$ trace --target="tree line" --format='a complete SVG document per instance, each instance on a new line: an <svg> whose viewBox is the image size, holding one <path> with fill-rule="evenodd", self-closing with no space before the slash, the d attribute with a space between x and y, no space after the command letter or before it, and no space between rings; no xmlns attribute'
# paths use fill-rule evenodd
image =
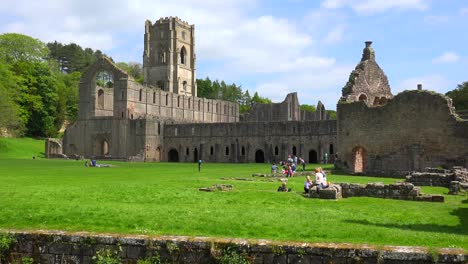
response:
<svg viewBox="0 0 468 264"><path fill-rule="evenodd" d="M5 130L9 134L19 136L23 135L35 137L56 137L63 126L76 120L78 108L78 89L80 78L87 68L104 55L100 50L94 50L90 48L83 48L76 44L63 44L56 41L46 44L29 36L13 33L0 34L0 135L5 134ZM207 77L203 79L197 79L198 96L211 99L219 99L239 103L241 113L247 113L253 104L262 104L271 103L270 98L262 97L256 92L251 96L248 90L243 90L241 86L234 83L228 84L221 80L212 80ZM446 93L447 96L451 97L457 110L468 110L468 82L461 83L453 90ZM118 62L115 64L132 76L138 83L143 83L143 71L141 63L133 62ZM310 105L301 105L302 110L314 112L316 107ZM326 110L332 117L336 119L336 111Z"/></svg>

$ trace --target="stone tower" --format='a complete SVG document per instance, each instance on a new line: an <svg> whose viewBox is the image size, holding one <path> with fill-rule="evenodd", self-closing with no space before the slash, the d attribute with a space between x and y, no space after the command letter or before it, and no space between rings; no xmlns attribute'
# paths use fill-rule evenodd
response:
<svg viewBox="0 0 468 264"><path fill-rule="evenodd" d="M147 85L153 86L169 92L191 96L197 96L196 78L195 59L196 61L195 50L195 46L194 25L190 25L176 17L161 18L153 24L147 20L145 26L143 63L144 81Z"/></svg>
<svg viewBox="0 0 468 264"><path fill-rule="evenodd" d="M358 101L363 101L370 105L382 105L386 103L387 99L392 98L391 90L388 81L388 79L383 70L380 68L375 59L375 52L371 45L372 41L366 41L361 61L351 73L348 81L342 90L342 94L341 101L351 102Z"/></svg>

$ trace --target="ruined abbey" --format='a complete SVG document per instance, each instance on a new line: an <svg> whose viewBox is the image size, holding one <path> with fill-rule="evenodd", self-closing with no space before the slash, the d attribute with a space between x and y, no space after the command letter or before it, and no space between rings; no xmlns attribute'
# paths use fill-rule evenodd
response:
<svg viewBox="0 0 468 264"><path fill-rule="evenodd" d="M264 105L254 105L248 114L239 115L239 104L197 97L195 40L194 26L174 17L160 19L153 24L147 20L145 25L143 60L144 84L140 84L106 58L102 58L89 68L81 80L79 90L79 119L66 129L60 149L52 144L46 144L46 154L51 157L62 152L69 157L79 156L121 160L191 162L201 159L207 162L272 162L281 160L289 154L300 156L310 163L320 163L326 152L333 162L352 173L375 174L403 174L429 166L468 166L468 120L461 119L455 112L450 99L442 95L421 89L406 91L393 96L386 75L376 62L371 42L366 42L361 61L350 75L349 80L342 90L342 97L337 99L337 120L330 120L322 103L318 102L316 113L301 111L296 93L288 94L283 102Z"/></svg>

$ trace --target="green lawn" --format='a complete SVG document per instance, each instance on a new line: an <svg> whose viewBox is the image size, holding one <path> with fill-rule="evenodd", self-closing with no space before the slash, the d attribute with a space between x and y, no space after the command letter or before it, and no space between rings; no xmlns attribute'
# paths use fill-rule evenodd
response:
<svg viewBox="0 0 468 264"><path fill-rule="evenodd" d="M28 159L13 159L3 153L0 157L0 229L43 229L140 234L256 238L270 239L280 241L329 242L344 242L360 244L429 246L434 247L455 247L468 248L468 196L446 196L446 203L432 203L355 197L336 201L302 198L303 177L292 178L288 184L294 190L290 193L276 193L279 183L266 181L262 178L253 178L257 181L225 181L221 177L239 177L252 178L250 174L269 171L269 164L203 164L202 172L198 173L196 163L136 163L114 162L111 168L84 168L84 161L33 159L27 155ZM398 179L329 175L329 182L394 182ZM199 187L205 187L217 183L234 184L234 191L209 193L197 191ZM422 187L425 193L447 193L447 189L438 187Z"/></svg>

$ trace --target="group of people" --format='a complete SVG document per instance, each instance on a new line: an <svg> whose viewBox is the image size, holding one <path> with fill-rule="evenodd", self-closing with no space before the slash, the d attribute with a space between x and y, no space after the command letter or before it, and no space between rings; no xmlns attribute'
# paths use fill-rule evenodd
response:
<svg viewBox="0 0 468 264"><path fill-rule="evenodd" d="M303 158L292 155L288 155L288 157L286 161L280 161L280 166L283 166L281 173L286 175L286 177L292 177L294 173L295 173L298 166L298 165L302 165L302 170L305 171L306 165L306 163ZM274 164L273 162L271 169L271 173L275 174L276 173L278 172L278 167L275 162Z"/></svg>
<svg viewBox="0 0 468 264"><path fill-rule="evenodd" d="M310 176L308 175L306 176L306 180L304 183L304 191L305 193L309 193L312 187L316 185L317 190L323 189L328 187L329 185L327 180L327 176L326 174L321 167L319 167L315 169L315 182L312 181Z"/></svg>

